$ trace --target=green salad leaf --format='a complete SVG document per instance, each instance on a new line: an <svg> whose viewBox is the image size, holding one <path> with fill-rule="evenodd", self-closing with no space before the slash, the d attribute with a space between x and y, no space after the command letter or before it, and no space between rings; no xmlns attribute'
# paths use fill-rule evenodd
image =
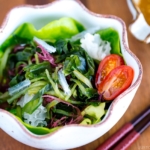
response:
<svg viewBox="0 0 150 150"><path fill-rule="evenodd" d="M105 107L105 103L103 103L105 102L101 103L97 106L90 105L85 108L82 112L82 115L85 116L85 120L82 121L81 124L85 124L85 123L89 124L89 121L88 122L87 122L87 117L88 119L89 120L90 119L92 123L93 124L98 123L103 115L105 114L105 109L104 111Z"/></svg>
<svg viewBox="0 0 150 150"><path fill-rule="evenodd" d="M42 97L36 99L34 99L30 101L27 103L26 104L23 108L22 110L22 114L25 112L31 114L42 104Z"/></svg>
<svg viewBox="0 0 150 150"><path fill-rule="evenodd" d="M49 129L45 127L35 127L28 124L22 121L19 117L15 116L19 121L20 122L30 131L35 134L39 135L43 135L54 132L55 131L59 129L61 127L57 127L50 129Z"/></svg>
<svg viewBox="0 0 150 150"><path fill-rule="evenodd" d="M70 74L75 70L77 69L78 70L82 72L83 73L87 72L86 71L86 64L85 60L86 62L85 58L84 58L80 56L80 57L77 55L71 55L71 56L66 58L63 64L63 72L65 75L69 75Z"/></svg>
<svg viewBox="0 0 150 150"><path fill-rule="evenodd" d="M110 42L111 48L111 53L114 54L118 54L122 56L120 46L120 38L118 33L115 29L111 28L107 28L105 29L99 30L97 33L99 34L102 39L102 40Z"/></svg>
<svg viewBox="0 0 150 150"><path fill-rule="evenodd" d="M78 22L72 18L66 17L63 18L59 19L60 20L55 20L49 23L40 29L38 30L32 25L34 24L26 23L25 23L19 26L8 38L0 47L0 51L5 51L5 48L9 46L10 45L19 44L20 41L17 40L16 37L19 38L18 37L27 41L28 41L32 40L35 35L38 38L50 41L55 41L61 39L71 38L74 35L84 30L84 27Z"/></svg>

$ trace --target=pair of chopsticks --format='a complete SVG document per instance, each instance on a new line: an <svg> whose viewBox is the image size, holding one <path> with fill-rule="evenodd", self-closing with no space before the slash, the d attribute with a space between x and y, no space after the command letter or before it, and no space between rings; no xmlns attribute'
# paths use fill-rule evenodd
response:
<svg viewBox="0 0 150 150"><path fill-rule="evenodd" d="M132 122L127 123L114 134L107 140L99 146L96 150L125 150L130 147L132 143L139 137L142 132L150 126L150 105L149 107L144 110L144 111L131 121Z"/></svg>

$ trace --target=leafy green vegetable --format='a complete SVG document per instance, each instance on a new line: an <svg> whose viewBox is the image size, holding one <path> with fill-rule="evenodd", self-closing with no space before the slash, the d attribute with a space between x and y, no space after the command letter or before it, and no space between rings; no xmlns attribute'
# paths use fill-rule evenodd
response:
<svg viewBox="0 0 150 150"><path fill-rule="evenodd" d="M74 74L77 78L78 79L84 83L85 83L85 86L86 84L89 88L93 88L93 87L90 81L82 74L78 71L76 70L73 71Z"/></svg>
<svg viewBox="0 0 150 150"><path fill-rule="evenodd" d="M91 125L92 123L92 121L88 118L84 118L82 122L79 124L84 125Z"/></svg>
<svg viewBox="0 0 150 150"><path fill-rule="evenodd" d="M2 94L0 92L0 103L7 101L7 100L10 96L8 91Z"/></svg>
<svg viewBox="0 0 150 150"><path fill-rule="evenodd" d="M80 80L75 79L71 79L71 81L75 82L79 88L79 92L78 95L79 93L78 97L82 98L81 97L83 98L83 95L85 100L85 97L89 99L89 98L94 97L94 96L97 92L98 91L92 88L84 87L86 86L79 81Z"/></svg>
<svg viewBox="0 0 150 150"><path fill-rule="evenodd" d="M57 41L56 41L55 45L56 49L56 52L59 54L65 53L66 55L69 51L69 46L71 46L69 42L70 41L63 39L65 40L61 39Z"/></svg>
<svg viewBox="0 0 150 150"><path fill-rule="evenodd" d="M35 127L23 122L22 122L27 129L28 129L33 133L39 135L43 135L54 132L55 131L59 129L61 127L55 127L50 129L45 127Z"/></svg>
<svg viewBox="0 0 150 150"><path fill-rule="evenodd" d="M7 102L10 104L14 101L18 99L20 97L26 93L27 89L28 88L23 89L22 91L15 94L11 97L7 99Z"/></svg>
<svg viewBox="0 0 150 150"><path fill-rule="evenodd" d="M35 127L28 124L24 122L18 117L16 115L16 117L19 121L20 122L29 130L33 133L39 135L43 135L54 132L55 131L59 129L61 127L57 127L50 129L49 129L45 127Z"/></svg>
<svg viewBox="0 0 150 150"><path fill-rule="evenodd" d="M53 109L53 112L57 114L59 114L70 117L72 116L72 113L70 112L64 111L66 110L58 109Z"/></svg>
<svg viewBox="0 0 150 150"><path fill-rule="evenodd" d="M34 100L43 96L43 94L44 94L50 90L51 88L52 87L48 84L45 84L44 86L40 84L40 85L34 87L34 91L34 94L33 92L33 91L30 90L33 89L33 88L29 87L28 94L31 94L29 95L35 94L33 98L31 99ZM37 88L40 87L40 89ZM35 83L37 83L36 81ZM42 87L42 88L41 89L41 87Z"/></svg>
<svg viewBox="0 0 150 150"><path fill-rule="evenodd" d="M3 72L5 68L8 58L9 54L11 51L11 47L8 47L5 52L3 56L2 57L1 59L0 57L0 83L3 77Z"/></svg>
<svg viewBox="0 0 150 150"><path fill-rule="evenodd" d="M81 47L74 45L70 44L68 41L62 40L60 42L59 40L57 44L60 51L58 53L63 55L58 56L56 62L62 61L65 60L63 63L63 72L65 76L71 75L73 71L74 73L74 75L90 87L93 87L88 79L92 80L91 79L91 76L94 75L94 71L95 67L94 62L86 53ZM81 75L84 74L85 74L85 76ZM87 77L89 78L86 78Z"/></svg>
<svg viewBox="0 0 150 150"><path fill-rule="evenodd" d="M16 115L16 109L13 109L9 110L9 112L15 115Z"/></svg>
<svg viewBox="0 0 150 150"><path fill-rule="evenodd" d="M17 84L22 81L23 81L24 78L20 78L22 77L17 74L15 77L13 77L9 84L10 86L11 87Z"/></svg>
<svg viewBox="0 0 150 150"><path fill-rule="evenodd" d="M18 42L15 37L20 37L18 38L24 39L28 41L32 40L34 36L38 37L38 38L47 40L51 41L55 41L59 39L64 39L69 38L78 33L84 30L84 27L78 22L72 18L66 17L62 18L58 20L55 20L51 22L43 27L41 29L37 30L35 28L32 24L28 23L25 23L19 26L1 46L0 49L0 51L5 51L5 48L9 46L10 45L18 44Z"/></svg>
<svg viewBox="0 0 150 150"><path fill-rule="evenodd" d="M88 119L91 119L92 124L98 123L103 115L105 114L105 109L104 111L105 105L105 103L101 103L97 106L90 105L85 108L82 112L82 115L88 117L90 118ZM84 123L84 119L83 122L81 123Z"/></svg>
<svg viewBox="0 0 150 150"><path fill-rule="evenodd" d="M84 76L90 80L92 79L90 78L94 75L95 71L95 66L94 61L82 48L78 45L74 45L72 44L67 54L63 54L62 52L62 54L57 56L56 58L56 62L64 61L63 66L63 72L66 76L72 73L75 69L79 71L83 74L84 74Z"/></svg>
<svg viewBox="0 0 150 150"><path fill-rule="evenodd" d="M50 113L50 109L55 106L59 103L57 100L53 100L53 101L46 105L47 113L47 118L50 119L51 119Z"/></svg>
<svg viewBox="0 0 150 150"><path fill-rule="evenodd" d="M42 39L47 39L54 40L70 38L72 36L84 30L84 27L78 22L72 18L66 17L62 18L58 20L55 20L45 26L39 30L36 36Z"/></svg>
<svg viewBox="0 0 150 150"><path fill-rule="evenodd" d="M16 111L16 116L18 116L21 120L22 118L22 108L19 106L17 106Z"/></svg>
<svg viewBox="0 0 150 150"><path fill-rule="evenodd" d="M54 82L51 77L47 69L46 71L45 71L50 84L52 85L53 89L59 98L65 99L64 98L64 94L62 94L62 93L58 87L57 83Z"/></svg>
<svg viewBox="0 0 150 150"><path fill-rule="evenodd" d="M29 72L31 72L37 74L42 72L46 70L44 69L49 69L50 71L50 66L49 62L45 61L44 62L37 64L32 64L25 67L24 66L24 71Z"/></svg>
<svg viewBox="0 0 150 150"><path fill-rule="evenodd" d="M71 55L71 56L66 58L63 64L63 72L66 76L70 74L76 69L77 69L83 73L87 72L86 71L86 63L84 58L80 56L80 57L77 55Z"/></svg>
<svg viewBox="0 0 150 150"><path fill-rule="evenodd" d="M120 38L118 33L115 29L111 28L107 28L102 30L101 30L97 32L100 36L102 39L103 40L110 42L111 46L111 53L114 54L112 53L117 54L118 54L122 56L120 48Z"/></svg>
<svg viewBox="0 0 150 150"><path fill-rule="evenodd" d="M34 99L30 101L23 107L22 112L22 116L24 112L31 114L42 104L42 97L39 98L35 99Z"/></svg>

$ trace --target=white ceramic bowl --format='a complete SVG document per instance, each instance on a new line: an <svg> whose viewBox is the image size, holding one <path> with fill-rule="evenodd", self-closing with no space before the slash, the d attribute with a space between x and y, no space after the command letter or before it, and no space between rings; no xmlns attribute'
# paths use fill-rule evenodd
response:
<svg viewBox="0 0 150 150"><path fill-rule="evenodd" d="M122 53L127 64L133 68L135 73L133 82L131 86L114 100L109 109L107 114L101 123L94 125L89 126L87 125L69 125L65 126L58 130L50 134L40 136L32 133L21 124L13 115L8 112L4 110L0 109L0 128L12 137L21 142L30 146L42 149L68 149L78 147L86 144L95 140L104 134L114 126L124 114L131 102L140 84L142 77L142 68L141 64L135 55L129 50L128 45L126 29L124 22L119 18L114 16L102 15L93 13L88 10L82 5L80 1L66 0L61 1L56 1L47 5L41 6L31 6L27 5L15 8L10 11L3 23L1 28L0 35L0 44L12 33L17 26L25 22L30 22L38 28L53 20L66 16L72 17L83 24L87 28L95 26L100 26L101 28L105 28L112 27L118 31L120 38L120 44Z"/></svg>
<svg viewBox="0 0 150 150"><path fill-rule="evenodd" d="M146 43L149 43L150 41L150 25L147 23L143 14L138 6L138 5L140 1L141 0L127 0L127 2L129 9L132 14L133 17L133 21L129 27L129 29L135 38L137 38L137 39ZM146 7L145 8L146 10Z"/></svg>

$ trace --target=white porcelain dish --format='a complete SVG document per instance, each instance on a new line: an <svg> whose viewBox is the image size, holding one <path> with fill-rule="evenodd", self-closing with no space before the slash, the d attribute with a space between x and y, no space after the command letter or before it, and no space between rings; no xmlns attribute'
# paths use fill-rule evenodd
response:
<svg viewBox="0 0 150 150"><path fill-rule="evenodd" d="M95 125L88 126L86 125L69 125L65 126L58 130L50 134L40 136L32 133L21 124L13 115L8 112L4 110L0 109L0 128L13 138L25 144L36 148L43 149L69 149L81 146L86 144L95 140L104 134L114 126L124 114L131 102L141 82L143 72L141 64L137 57L132 53L128 47L126 28L124 22L119 18L115 16L95 14L84 7L80 1L66 0L61 1L56 1L44 6L32 6L26 5L12 9L4 21L0 30L0 44L13 32L16 27L25 22L29 22L33 24L38 28L53 20L66 16L72 17L80 22L87 28L95 26L100 26L103 30L103 28L112 27L118 31L120 38L120 44L122 53L127 64L133 68L135 73L133 82L131 86L124 92L114 100L102 122Z"/></svg>
<svg viewBox="0 0 150 150"><path fill-rule="evenodd" d="M137 39L146 43L149 43L150 41L150 27L148 23L147 23L143 14L139 8L138 5L140 1L141 0L127 0L127 2L129 9L132 14L133 18L133 23L131 23L131 26L130 24L129 29L135 38L137 38Z"/></svg>

